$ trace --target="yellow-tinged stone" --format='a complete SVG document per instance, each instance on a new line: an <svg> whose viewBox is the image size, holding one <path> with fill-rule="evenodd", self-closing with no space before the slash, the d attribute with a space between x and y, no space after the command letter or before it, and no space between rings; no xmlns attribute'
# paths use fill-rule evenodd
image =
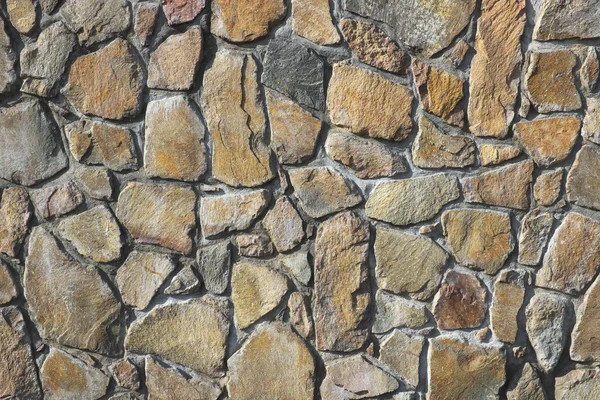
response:
<svg viewBox="0 0 600 400"><path fill-rule="evenodd" d="M0 212L0 252L6 254L11 257L17 257L28 231L30 221L32 214L30 210L30 204L29 197L26 190L20 187L5 188L1 193Z"/></svg>
<svg viewBox="0 0 600 400"><path fill-rule="evenodd" d="M6 6L10 21L14 28L20 33L26 35L30 34L36 25L36 15L35 4L33 0L6 0Z"/></svg>
<svg viewBox="0 0 600 400"><path fill-rule="evenodd" d="M292 0L292 30L298 35L321 45L332 45L340 42L340 36L332 21L329 0Z"/></svg>
<svg viewBox="0 0 600 400"><path fill-rule="evenodd" d="M549 166L565 159L568 157L579 135L579 131L581 127L581 120L575 116L569 116L567 117L559 117L539 119L537 120L520 122L514 125L515 136L518 141L523 147L525 152L531 156L536 163L541 166Z"/></svg>
<svg viewBox="0 0 600 400"><path fill-rule="evenodd" d="M286 6L284 0L213 0L212 6L211 33L233 42L249 42L267 35L271 27L281 20L286 15Z"/></svg>
<svg viewBox="0 0 600 400"><path fill-rule="evenodd" d="M487 166L496 165L501 163L512 159L520 155L521 151L518 147L510 145L498 144L480 144L479 147L479 155L480 161L482 166Z"/></svg>
<svg viewBox="0 0 600 400"><path fill-rule="evenodd" d="M221 387L214 381L203 376L196 376L186 377L178 371L174 369L169 369L162 366L152 357L147 357L145 363L146 384L148 391L148 398L155 400L217 400L222 391Z"/></svg>
<svg viewBox="0 0 600 400"><path fill-rule="evenodd" d="M557 200L560 194L562 178L564 174L564 168L560 168L554 171L547 171L538 176L534 185L534 197L538 204L542 206L550 206Z"/></svg>
<svg viewBox="0 0 600 400"><path fill-rule="evenodd" d="M596 362L600 361L600 326L598 322L600 319L600 278L596 278L596 280L588 290L582 303L577 310L577 321L572 333L572 338L570 351L571 359L580 362Z"/></svg>
<svg viewBox="0 0 600 400"><path fill-rule="evenodd" d="M501 272L495 282L492 302L490 310L491 327L494 334L499 340L509 343L514 343L516 339L518 328L517 316L522 306L525 293L525 288L529 281L529 273L524 270L507 270Z"/></svg>

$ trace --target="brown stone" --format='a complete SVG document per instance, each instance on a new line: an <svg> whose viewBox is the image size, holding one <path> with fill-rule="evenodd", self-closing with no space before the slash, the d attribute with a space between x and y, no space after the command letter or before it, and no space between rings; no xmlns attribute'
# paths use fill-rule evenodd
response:
<svg viewBox="0 0 600 400"><path fill-rule="evenodd" d="M42 9L45 13L50 14L52 13L60 1L61 0L40 0L39 2Z"/></svg>
<svg viewBox="0 0 600 400"><path fill-rule="evenodd" d="M300 36L321 45L333 45L339 43L341 37L332 21L330 5L328 0L292 0L292 29L296 35Z"/></svg>
<svg viewBox="0 0 600 400"><path fill-rule="evenodd" d="M309 338L313 335L314 331L313 323L312 319L309 315L309 298L298 292L293 292L289 297L287 306L288 306L290 317L290 322L298 334L305 338Z"/></svg>
<svg viewBox="0 0 600 400"><path fill-rule="evenodd" d="M565 375L556 378L555 387L555 399L558 400L583 399L590 398L588 399L597 398L600 396L600 371L589 369L577 369L571 371Z"/></svg>
<svg viewBox="0 0 600 400"><path fill-rule="evenodd" d="M46 220L59 217L74 210L85 201L83 194L71 180L65 184L54 186L50 186L37 190L31 191L31 199L38 214Z"/></svg>
<svg viewBox="0 0 600 400"><path fill-rule="evenodd" d="M113 201L113 178L109 170L102 168L85 168L85 169L76 170L75 177L79 186L89 196L94 199Z"/></svg>
<svg viewBox="0 0 600 400"><path fill-rule="evenodd" d="M600 327L598 323L600 316L600 278L596 278L595 282L591 285L584 297L583 302L579 307L577 311L577 320L572 333L572 338L570 351L571 359L580 362L596 362L600 361Z"/></svg>
<svg viewBox="0 0 600 400"><path fill-rule="evenodd" d="M546 246L553 223L554 218L552 214L539 209L535 209L526 214L521 223L521 227L519 235L519 247L518 263L525 265L535 266L540 263L543 251Z"/></svg>
<svg viewBox="0 0 600 400"><path fill-rule="evenodd" d="M282 0L272 0L268 1L258 0L251 0L242 2L226 0L214 0L212 4L211 32L216 35L233 42L249 42L267 35L272 27L282 19L286 13L286 3Z"/></svg>
<svg viewBox="0 0 600 400"><path fill-rule="evenodd" d="M381 342L379 360L389 368L393 374L399 377L406 383L409 388L416 388L419 383L419 374L420 358L424 345L424 337L416 335L410 335L395 328L392 333Z"/></svg>
<svg viewBox="0 0 600 400"><path fill-rule="evenodd" d="M480 326L485 318L487 309L486 298L486 291L480 280L476 277L472 275L464 274L453 271L449 271L442 282L440 289L433 302L433 313L437 324L440 329L459 329L476 328Z"/></svg>
<svg viewBox="0 0 600 400"><path fill-rule="evenodd" d="M582 51L585 55L578 55L581 60L581 68L579 72L579 76L581 84L581 89L584 95L588 95L593 92L600 76L600 62L598 58L598 53L595 47L588 46L590 47L584 47Z"/></svg>
<svg viewBox="0 0 600 400"><path fill-rule="evenodd" d="M8 265L4 261L0 260L0 305L6 304L16 298L18 293L13 279L12 277L11 270Z"/></svg>
<svg viewBox="0 0 600 400"><path fill-rule="evenodd" d="M479 147L479 155L480 161L482 166L496 165L501 163L512 159L520 155L521 151L518 147L509 145L481 144Z"/></svg>
<svg viewBox="0 0 600 400"><path fill-rule="evenodd" d="M558 199L561 189L561 184L564 172L564 168L559 168L559 169L542 173L536 180L534 187L534 197L539 206L550 206Z"/></svg>
<svg viewBox="0 0 600 400"><path fill-rule="evenodd" d="M370 303L368 270L369 224L350 211L337 215L319 225L315 243L314 316L316 332L316 345L319 350L332 351L350 351L362 348L368 337L367 317Z"/></svg>
<svg viewBox="0 0 600 400"><path fill-rule="evenodd" d="M279 252L286 252L291 250L301 243L305 236L303 226L303 220L287 197L284 196L277 200L273 208L265 216L263 220L263 225L267 231L273 243Z"/></svg>
<svg viewBox="0 0 600 400"><path fill-rule="evenodd" d="M490 311L491 328L496 338L507 343L514 343L517 336L518 327L517 316L523 304L526 286L530 284L530 277L528 272L523 270L505 270L500 273L496 279Z"/></svg>
<svg viewBox="0 0 600 400"><path fill-rule="evenodd" d="M518 374L516 374L510 382L507 391L507 400L545 400L546 398L541 380L533 367L528 363L526 363Z"/></svg>
<svg viewBox="0 0 600 400"><path fill-rule="evenodd" d="M458 41L451 49L444 54L444 59L455 67L457 68L461 65L464 60L466 55L471 48L464 38Z"/></svg>
<svg viewBox="0 0 600 400"><path fill-rule="evenodd" d="M134 363L127 358L120 360L111 366L112 374L114 379L118 386L124 388L135 391L139 390L141 386L140 377L139 371Z"/></svg>
<svg viewBox="0 0 600 400"><path fill-rule="evenodd" d="M70 69L68 83L62 91L67 98L81 113L116 120L137 116L141 110L144 82L145 78L142 67L135 54L132 46L126 41L122 39L116 39L98 51L77 58Z"/></svg>
<svg viewBox="0 0 600 400"><path fill-rule="evenodd" d="M587 110L583 121L582 134L583 138L596 144L600 144L600 98L595 97L591 97L586 99L587 106Z"/></svg>
<svg viewBox="0 0 600 400"><path fill-rule="evenodd" d="M10 21L14 28L20 33L26 35L30 34L36 26L36 16L35 3L31 0L6 0L6 7Z"/></svg>
<svg viewBox="0 0 600 400"><path fill-rule="evenodd" d="M327 102L330 119L333 124L348 128L354 133L371 137L398 141L406 138L412 129L413 124L410 118L413 95L407 87L393 82L375 73L347 64L333 64L333 74L329 83Z"/></svg>
<svg viewBox="0 0 600 400"><path fill-rule="evenodd" d="M145 364L146 384L148 391L148 395L149 399L165 400L191 399L208 400L217 400L222 392L221 387L214 381L203 376L196 376L186 377L177 370L163 367L153 357L147 357Z"/></svg>
<svg viewBox="0 0 600 400"><path fill-rule="evenodd" d="M520 40L524 30L525 22L525 0L486 0L482 2L481 15L478 21L475 43L475 49L476 53L472 61L470 76L470 98L468 108L469 129L476 136L487 136L503 138L508 134L510 125L514 117L514 108L518 90L521 65L523 59Z"/></svg>
<svg viewBox="0 0 600 400"><path fill-rule="evenodd" d="M523 147L525 152L533 158L537 165L544 166L549 166L565 159L568 157L579 135L579 131L581 127L581 120L575 116L564 117L546 118L533 121L520 122L514 125L515 136L518 141Z"/></svg>
<svg viewBox="0 0 600 400"><path fill-rule="evenodd" d="M489 210L467 209L456 209L446 211L442 216L442 225L446 242L458 262L475 270L482 270L489 274L494 274L503 267L514 246L512 237L510 215L503 213Z"/></svg>
<svg viewBox="0 0 600 400"><path fill-rule="evenodd" d="M29 197L25 189L18 187L5 188L1 193L0 212L0 252L6 254L11 257L17 257L28 231L31 215Z"/></svg>
<svg viewBox="0 0 600 400"><path fill-rule="evenodd" d="M176 25L192 21L202 11L205 6L205 0L161 0L162 7L169 25Z"/></svg>
<svg viewBox="0 0 600 400"><path fill-rule="evenodd" d="M141 45L145 47L149 44L151 36L153 35L155 28L159 10L159 5L154 3L145 2L139 4L136 11L135 20L134 31L139 40Z"/></svg>
<svg viewBox="0 0 600 400"><path fill-rule="evenodd" d="M568 201L581 206L590 208L600 210L600 151L594 145L584 145L577 154L576 158L568 174L566 184L566 196Z"/></svg>
<svg viewBox="0 0 600 400"><path fill-rule="evenodd" d="M481 203L524 210L529 209L529 191L532 180L534 165L532 161L527 160L519 163L513 164L476 175L462 179L463 193L465 201L473 203Z"/></svg>
<svg viewBox="0 0 600 400"><path fill-rule="evenodd" d="M265 257L273 255L275 251L273 244L267 233L261 230L260 232L256 233L238 234L235 239L240 256L251 257Z"/></svg>

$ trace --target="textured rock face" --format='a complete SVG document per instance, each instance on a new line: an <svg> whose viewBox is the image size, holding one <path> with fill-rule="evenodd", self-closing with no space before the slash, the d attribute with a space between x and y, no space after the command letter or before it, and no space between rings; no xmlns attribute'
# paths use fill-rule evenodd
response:
<svg viewBox="0 0 600 400"><path fill-rule="evenodd" d="M499 164L505 161L510 160L520 155L521 151L518 147L507 145L481 144L479 147L479 155L480 161L482 166L487 166Z"/></svg>
<svg viewBox="0 0 600 400"><path fill-rule="evenodd" d="M160 5L152 3L145 2L138 5L135 16L135 24L134 31L142 46L147 46L155 29Z"/></svg>
<svg viewBox="0 0 600 400"><path fill-rule="evenodd" d="M28 0L6 0L6 7L10 21L14 28L20 33L26 35L31 34L36 25L36 17L35 4Z"/></svg>
<svg viewBox="0 0 600 400"><path fill-rule="evenodd" d="M80 44L85 45L92 45L113 38L129 28L130 24L130 5L124 0L107 0L101 3L91 0L68 0L60 7L60 12L71 31L77 34Z"/></svg>
<svg viewBox="0 0 600 400"><path fill-rule="evenodd" d="M340 40L340 36L335 27L332 21L330 6L328 0L294 0L292 3L292 29L298 35L321 45L329 45L338 43Z"/></svg>
<svg viewBox="0 0 600 400"><path fill-rule="evenodd" d="M581 125L581 120L576 117L557 117L555 118L541 119L529 122L522 122L515 124L514 128L516 137L523 147L526 153L531 156L538 166L549 166L563 160L569 156L577 138L578 138Z"/></svg>
<svg viewBox="0 0 600 400"><path fill-rule="evenodd" d="M14 66L16 57L11 45L10 39L6 31L4 19L0 19L0 94L6 93L12 90L16 83L17 78Z"/></svg>
<svg viewBox="0 0 600 400"><path fill-rule="evenodd" d="M490 311L491 325L494 335L501 341L509 343L514 343L516 339L518 328L517 316L522 306L526 287L529 283L529 274L523 270L507 270L501 272L495 282L492 303Z"/></svg>
<svg viewBox="0 0 600 400"><path fill-rule="evenodd" d="M576 398L595 397L600 395L600 375L597 371L589 369L582 369L580 370L574 370L561 377L557 377L555 389L555 398L558 400L566 400L572 398Z"/></svg>
<svg viewBox="0 0 600 400"><path fill-rule="evenodd" d="M572 335L570 354L573 360L584 362L590 361L597 362L600 358L600 350L598 346L599 328L596 322L600 316L600 280L597 278L587 292L582 303L577 310L577 320Z"/></svg>
<svg viewBox="0 0 600 400"><path fill-rule="evenodd" d="M546 398L542 384L540 379L533 367L528 362L523 368L518 375L515 376L508 386L507 397L508 400L545 400Z"/></svg>
<svg viewBox="0 0 600 400"><path fill-rule="evenodd" d="M542 257L543 251L546 246L553 223L553 215L549 213L541 211L540 209L535 209L527 214L521 222L521 228L519 236L519 249L518 262L521 264L534 266L539 264Z"/></svg>
<svg viewBox="0 0 600 400"><path fill-rule="evenodd" d="M566 190L567 200L581 206L599 210L600 208L600 196L598 196L598 188L600 188L600 176L597 171L600 171L600 151L595 147L590 145L586 145L579 151L567 177Z"/></svg>
<svg viewBox="0 0 600 400"><path fill-rule="evenodd" d="M163 367L152 357L146 358L145 369L149 398L165 400L190 399L217 400L222 391L221 387L215 382L202 376L195 376L187 378L175 369L168 369Z"/></svg>
<svg viewBox="0 0 600 400"><path fill-rule="evenodd" d="M47 187L43 189L37 190L31 192L31 199L38 214L46 220L62 216L74 210L85 201L84 196L72 181L62 185Z"/></svg>
<svg viewBox="0 0 600 400"><path fill-rule="evenodd" d="M198 259L199 271L202 276L204 285L209 292L216 294L221 294L226 290L229 283L230 267L230 261L231 257L230 250L230 242L223 242L201 249L198 253Z"/></svg>
<svg viewBox="0 0 600 400"><path fill-rule="evenodd" d="M409 301L401 297L388 294L380 289L376 294L376 310L375 319L372 328L372 333L384 333L389 331L394 328L399 327L417 328L423 326L428 322L429 318L423 305L419 303Z"/></svg>
<svg viewBox="0 0 600 400"><path fill-rule="evenodd" d="M18 187L5 188L2 193L0 205L0 252L12 257L17 257L27 233L31 216L29 197L26 190Z"/></svg>
<svg viewBox="0 0 600 400"><path fill-rule="evenodd" d="M395 330L381 343L379 360L390 369L393 373L401 378L410 388L417 388L419 381L419 372L420 358L424 345L424 338L418 335L410 336L399 330Z"/></svg>
<svg viewBox="0 0 600 400"><path fill-rule="evenodd" d="M10 268L2 261L0 264L0 305L6 304L12 300L17 296L17 292L11 272Z"/></svg>
<svg viewBox="0 0 600 400"><path fill-rule="evenodd" d="M598 22L599 8L600 3L596 0L584 1L568 0L560 4L547 0L537 1L538 5L537 16L533 33L533 38L540 41L549 40L556 40L572 38L594 38L600 36L600 23Z"/></svg>
<svg viewBox="0 0 600 400"><path fill-rule="evenodd" d="M286 6L283 0L264 1L260 0L253 0L241 2L226 0L217 0L212 3L211 32L216 35L233 42L249 42L267 35L271 27L281 20L285 16L286 10Z"/></svg>
<svg viewBox="0 0 600 400"><path fill-rule="evenodd" d="M542 206L549 206L555 203L560 194L562 180L564 173L564 169L560 168L559 169L542 173L537 179L534 186L534 197L538 204Z"/></svg>
<svg viewBox="0 0 600 400"><path fill-rule="evenodd" d="M169 25L175 25L185 23L191 21L202 11L205 6L205 0L161 0L162 7Z"/></svg>
<svg viewBox="0 0 600 400"><path fill-rule="evenodd" d="M587 99L587 104L588 110L583 121L583 125L581 135L587 140L600 145L600 98L594 98L592 97Z"/></svg>
<svg viewBox="0 0 600 400"><path fill-rule="evenodd" d="M439 293L434 300L433 309L433 313L438 326L442 329L456 329L475 328L480 326L486 314L486 291L481 282L475 276L449 271L442 282Z"/></svg>
<svg viewBox="0 0 600 400"><path fill-rule="evenodd" d="M291 250L297 246L305 238L302 219L287 197L283 197L277 200L272 210L268 212L263 220L263 224L275 246L279 252L285 252Z"/></svg>
<svg viewBox="0 0 600 400"><path fill-rule="evenodd" d="M113 200L113 178L107 169L100 168L82 169L76 172L76 179L78 184L82 189L86 193L92 198L98 200ZM66 193L72 193L76 196L78 192L75 191ZM70 194L68 198L73 198Z"/></svg>
<svg viewBox="0 0 600 400"><path fill-rule="evenodd" d="M308 338L312 336L314 332L313 322L311 317L308 314L308 310L309 306L307 297L298 292L294 292L289 296L287 305L290 313L290 321L295 330L304 338Z"/></svg>
<svg viewBox="0 0 600 400"><path fill-rule="evenodd" d="M259 190L244 193L202 198L200 212L200 223L202 231L205 237L210 237L215 236L223 232L240 231L249 228L262 214L267 207L269 202L269 193L264 190Z"/></svg>

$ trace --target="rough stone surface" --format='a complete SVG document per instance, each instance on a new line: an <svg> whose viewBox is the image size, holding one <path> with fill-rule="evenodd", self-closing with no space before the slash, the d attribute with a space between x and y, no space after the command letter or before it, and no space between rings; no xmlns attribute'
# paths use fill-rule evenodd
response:
<svg viewBox="0 0 600 400"><path fill-rule="evenodd" d="M581 68L579 72L579 76L581 84L581 90L584 95L590 95L594 90L600 76L600 63L598 57L598 53L595 47L585 47L583 51L584 55L579 55L581 62Z"/></svg>
<svg viewBox="0 0 600 400"><path fill-rule="evenodd" d="M125 359L120 360L111 366L112 374L114 379L118 386L124 388L136 391L140 389L141 385L139 372L135 364L129 359L125 357Z"/></svg>
<svg viewBox="0 0 600 400"><path fill-rule="evenodd" d="M379 360L389 368L393 374L397 376L409 387L414 389L418 386L419 382L420 357L424 346L424 337L417 335L412 336L402 331L396 329L381 343Z"/></svg>
<svg viewBox="0 0 600 400"><path fill-rule="evenodd" d="M64 4L60 7L60 12L70 30L77 34L80 44L88 46L105 41L114 37L128 29L130 25L130 6L128 2L124 0L108 0L101 2L97 2L94 0L66 0Z"/></svg>
<svg viewBox="0 0 600 400"><path fill-rule="evenodd" d="M521 122L514 125L515 136L524 149L538 165L543 166L549 166L563 160L568 157L579 135L579 131L581 126L581 120L573 116L567 117L560 117L540 119L533 121Z"/></svg>
<svg viewBox="0 0 600 400"><path fill-rule="evenodd" d="M15 53L11 45L10 38L7 33L4 19L0 19L0 94L4 94L13 90L16 84L17 80L16 72L14 68L15 60L16 58Z"/></svg>
<svg viewBox="0 0 600 400"><path fill-rule="evenodd" d="M146 383L148 388L148 395L150 399L168 400L187 399L216 400L220 395L222 391L221 387L214 381L202 376L193 376L188 378L175 369L166 368L162 366L152 357L147 357L145 364Z"/></svg>
<svg viewBox="0 0 600 400"><path fill-rule="evenodd" d="M480 326L484 319L486 314L486 291L480 280L476 277L472 275L464 274L453 271L449 271L444 278L439 291L434 300L433 307L433 313L439 329L457 329L476 328Z"/></svg>
<svg viewBox="0 0 600 400"><path fill-rule="evenodd" d="M421 327L427 323L429 319L427 315L425 306L416 302L412 302L401 297L389 294L380 290L376 294L376 311L372 329L372 333L384 333L389 331L394 328L402 327L415 328Z"/></svg>
<svg viewBox="0 0 600 400"><path fill-rule="evenodd" d="M507 389L507 400L545 400L546 398L540 378L534 368L528 363L526 363L518 374L513 377Z"/></svg>
<svg viewBox="0 0 600 400"><path fill-rule="evenodd" d="M570 351L571 359L582 362L587 362L592 361L597 363L600 359L600 350L598 341L600 337L600 328L597 323L600 313L600 278L597 278L588 290L582 303L577 310L577 320L573 330Z"/></svg>
<svg viewBox="0 0 600 400"><path fill-rule="evenodd" d="M136 10L134 31L142 46L147 46L155 30L159 9L159 5L154 3L145 2L139 4Z"/></svg>
<svg viewBox="0 0 600 400"><path fill-rule="evenodd" d="M280 259L280 264L281 268L296 279L296 280L305 285L308 285L311 279L312 275L312 269L309 263L308 258L308 251L299 251L292 254L284 256Z"/></svg>
<svg viewBox="0 0 600 400"><path fill-rule="evenodd" d="M597 0L584 1L568 0L561 3L556 3L549 0L538 0L537 17L533 32L533 39L542 41L549 40L557 40L573 38L580 38L582 39L600 37L600 22L598 21L599 11L599 4Z"/></svg>
<svg viewBox="0 0 600 400"><path fill-rule="evenodd" d="M6 0L6 7L10 21L14 28L20 33L26 35L30 35L36 26L36 15L35 4L30 0Z"/></svg>
<svg viewBox="0 0 600 400"><path fill-rule="evenodd" d="M286 12L286 3L282 0L274 0L270 1L254 0L240 2L227 0L216 0L212 2L211 32L216 35L233 42L247 42L255 40L268 34L271 28L285 16Z"/></svg>
<svg viewBox="0 0 600 400"><path fill-rule="evenodd" d="M566 196L568 201L581 206L600 210L600 196L598 195L600 186L600 174L597 172L600 171L600 150L591 145L586 145L579 151L567 177L566 188Z"/></svg>
<svg viewBox="0 0 600 400"><path fill-rule="evenodd" d="M587 111L584 119L581 133L583 138L596 144L600 144L600 98L591 97L586 99L587 105Z"/></svg>
<svg viewBox="0 0 600 400"><path fill-rule="evenodd" d="M580 369L571 371L565 375L556 378L555 391L555 398L558 400L563 400L579 398L583 399L587 397L594 398L600 395L600 374L597 370L585 369Z"/></svg>
<svg viewBox="0 0 600 400"><path fill-rule="evenodd" d="M102 200L113 200L113 177L107 169L99 168L84 168L86 169L81 169L76 172L75 177L79 187L93 199Z"/></svg>
<svg viewBox="0 0 600 400"><path fill-rule="evenodd" d="M8 265L4 262L0 260L0 305L8 303L17 297L17 292L13 277L12 276L11 270Z"/></svg>
<svg viewBox="0 0 600 400"><path fill-rule="evenodd" d="M73 182L66 182L68 183L56 186L51 186L31 192L31 199L37 212L42 218L47 219L57 218L74 210L85 201L84 197L80 190L75 186Z"/></svg>
<svg viewBox="0 0 600 400"><path fill-rule="evenodd" d="M292 0L292 29L297 35L321 45L332 45L340 42L340 36L332 20L329 0Z"/></svg>
<svg viewBox="0 0 600 400"><path fill-rule="evenodd" d="M216 294L221 294L226 290L229 283L230 268L231 254L229 242L223 242L202 248L198 252L198 259L199 271L203 279L204 285L209 292Z"/></svg>
<svg viewBox="0 0 600 400"><path fill-rule="evenodd" d="M534 197L539 206L549 206L555 203L560 195L562 178L564 174L564 168L559 168L559 169L542 173L536 180L534 187Z"/></svg>
<svg viewBox="0 0 600 400"><path fill-rule="evenodd" d="M267 207L269 202L269 193L265 190L258 190L249 192L226 194L228 195L206 197L202 199L200 210L200 223L202 231L205 237L209 238L225 232L240 231L249 228L263 213Z"/></svg>
<svg viewBox="0 0 600 400"><path fill-rule="evenodd" d="M282 197L276 201L274 207L265 216L263 220L263 224L269 235L274 245L279 252L285 252L291 250L301 243L305 236L303 226L303 220L287 197Z"/></svg>
<svg viewBox="0 0 600 400"><path fill-rule="evenodd" d="M192 21L205 7L205 0L161 0L163 11L167 19L168 25L176 25Z"/></svg>
<svg viewBox="0 0 600 400"><path fill-rule="evenodd" d="M170 284L165 288L164 293L170 295L186 295L197 292L201 289L201 283L193 269L192 265L185 265L173 278Z"/></svg>
<svg viewBox="0 0 600 400"><path fill-rule="evenodd" d="M290 321L295 330L304 338L308 338L312 336L314 332L313 322L311 317L308 315L309 305L309 299L305 296L298 292L292 292L288 299L288 307L290 315Z"/></svg>
<svg viewBox="0 0 600 400"><path fill-rule="evenodd" d="M496 165L512 159L520 155L521 151L518 147L507 145L481 144L478 149L479 149L479 155L480 161L482 166L487 166Z"/></svg>
<svg viewBox="0 0 600 400"><path fill-rule="evenodd" d="M536 209L526 214L521 223L521 227L519 235L519 250L518 261L520 264L534 266L539 264L542 257L543 251L546 246L553 223L553 214Z"/></svg>
<svg viewBox="0 0 600 400"><path fill-rule="evenodd" d="M530 280L528 272L521 270L505 270L500 273L495 281L492 301L490 311L491 328L496 338L507 343L514 343L517 337L518 327L517 317L523 303L526 287L530 284Z"/></svg>
<svg viewBox="0 0 600 400"><path fill-rule="evenodd" d="M0 252L12 257L17 257L27 234L32 214L30 210L30 204L29 197L25 189L18 187L5 188L1 193L0 212Z"/></svg>

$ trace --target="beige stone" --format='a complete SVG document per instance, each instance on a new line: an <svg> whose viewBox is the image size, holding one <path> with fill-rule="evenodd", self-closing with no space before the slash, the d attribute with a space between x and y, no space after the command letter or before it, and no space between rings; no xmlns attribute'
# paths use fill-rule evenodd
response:
<svg viewBox="0 0 600 400"><path fill-rule="evenodd" d="M596 144L600 144L600 97L591 97L586 99L587 109L583 123L581 134L582 134L583 138Z"/></svg>
<svg viewBox="0 0 600 400"><path fill-rule="evenodd" d="M594 145L585 145L579 151L573 164L567 176L566 187L566 196L568 201L581 206L590 208L600 210L600 151Z"/></svg>
<svg viewBox="0 0 600 400"><path fill-rule="evenodd" d="M155 28L159 10L159 5L154 3L144 2L138 5L135 16L135 20L134 31L142 46L146 46L149 44L151 36L153 35Z"/></svg>
<svg viewBox="0 0 600 400"><path fill-rule="evenodd" d="M16 56L11 44L10 38L6 31L4 19L0 19L0 94L8 93L16 87L17 81L17 75L15 69L15 62Z"/></svg>
<svg viewBox="0 0 600 400"><path fill-rule="evenodd" d="M507 400L545 400L546 398L542 383L535 369L528 363L526 363L521 370L512 379L507 389Z"/></svg>
<svg viewBox="0 0 600 400"><path fill-rule="evenodd" d="M275 249L269 235L261 229L260 231L256 233L238 234L235 239L240 256L251 257L267 257L273 255Z"/></svg>
<svg viewBox="0 0 600 400"><path fill-rule="evenodd" d="M519 249L518 262L524 265L537 266L540 262L543 251L546 246L553 223L554 218L551 213L545 212L540 209L534 209L524 216L521 222L521 227L519 235Z"/></svg>
<svg viewBox="0 0 600 400"><path fill-rule="evenodd" d="M555 400L561 400L595 398L600 397L600 371L589 369L577 369L569 372L563 376L557 377L555 383Z"/></svg>
<svg viewBox="0 0 600 400"><path fill-rule="evenodd" d="M26 35L30 34L36 26L36 14L35 3L31 0L6 0L6 7L10 21L14 28L20 33Z"/></svg>
<svg viewBox="0 0 600 400"><path fill-rule="evenodd" d="M74 210L85 201L83 194L71 180L67 183L55 186L49 186L31 192L31 199L38 214L46 220L59 217Z"/></svg>
<svg viewBox="0 0 600 400"><path fill-rule="evenodd" d="M419 376L420 358L424 345L424 337L417 335L410 335L395 328L392 333L381 342L379 356L379 360L389 368L393 374L400 378L406 383L409 388L416 388L419 383Z"/></svg>
<svg viewBox="0 0 600 400"><path fill-rule="evenodd" d="M12 275L11 270L5 262L0 260L0 305L6 304L16 298L18 293Z"/></svg>
<svg viewBox="0 0 600 400"><path fill-rule="evenodd" d="M595 47L590 46L588 47L583 47L580 51L576 53L581 61L581 67L579 71L579 77L581 84L581 90L584 95L590 95L594 90L600 76L600 63L598 57L598 53ZM589 102L588 107L589 109Z"/></svg>
<svg viewBox="0 0 600 400"><path fill-rule="evenodd" d="M575 116L557 117L540 119L533 121L520 122L514 125L514 130L516 139L523 147L525 152L533 158L537 165L544 166L549 166L565 159L568 157L579 135L579 131L581 126L581 120Z"/></svg>
<svg viewBox="0 0 600 400"><path fill-rule="evenodd" d="M193 21L199 13L205 8L205 0L161 0L162 6L169 25L175 25Z"/></svg>
<svg viewBox="0 0 600 400"><path fill-rule="evenodd" d="M279 252L285 252L291 250L301 243L305 236L302 219L288 198L284 196L277 200L273 208L265 216L263 220L263 224L275 246Z"/></svg>
<svg viewBox="0 0 600 400"><path fill-rule="evenodd" d="M187 378L177 370L163 367L153 357L147 357L145 363L146 385L147 386L149 399L164 400L192 399L207 400L217 400L222 391L221 387L214 381L202 376L194 376Z"/></svg>
<svg viewBox="0 0 600 400"><path fill-rule="evenodd" d="M405 299L402 297L389 294L381 290L378 290L375 297L376 301L376 309L372 329L372 333L384 333L389 331L394 328L403 327L412 328L412 329L421 327L426 324L429 320L428 312L423 304Z"/></svg>
<svg viewBox="0 0 600 400"><path fill-rule="evenodd" d="M272 0L268 1L258 0L239 1L221 0L214 0L212 4L211 32L216 35L233 42L247 42L255 40L268 34L271 28L285 16L286 12L286 3L282 0Z"/></svg>
<svg viewBox="0 0 600 400"><path fill-rule="evenodd" d="M526 286L530 284L530 277L528 272L523 270L506 270L499 273L494 285L493 295L490 312L491 327L495 337L500 340L507 343L515 343L518 330L518 314L523 304Z"/></svg>
<svg viewBox="0 0 600 400"><path fill-rule="evenodd" d="M341 37L332 21L329 0L292 0L292 28L295 34L321 45L333 45L339 43Z"/></svg>
<svg viewBox="0 0 600 400"><path fill-rule="evenodd" d="M480 327L485 317L487 309L486 298L486 291L483 285L479 279L473 275L463 274L452 270L447 273L442 282L440 289L433 302L433 312L437 325L441 329L462 329L475 328Z"/></svg>
<svg viewBox="0 0 600 400"><path fill-rule="evenodd" d="M77 170L75 174L75 177L79 186L89 196L94 199L113 201L113 176L107 169L101 168L86 168Z"/></svg>
<svg viewBox="0 0 600 400"><path fill-rule="evenodd" d="M312 319L309 315L309 298L298 292L292 292L288 299L288 304L287 304L290 316L290 322L298 334L305 338L309 338L313 335L314 331L313 323Z"/></svg>
<svg viewBox="0 0 600 400"><path fill-rule="evenodd" d="M586 293L582 303L577 310L577 320L574 328L572 334L570 353L572 360L580 362L596 362L600 361L600 326L597 324L600 317L600 278L597 278Z"/></svg>
<svg viewBox="0 0 600 400"><path fill-rule="evenodd" d="M71 31L77 33L79 41L82 46L90 46L113 38L129 29L131 20L130 3L125 0L104 0L101 2L94 0L65 0L60 8L60 14Z"/></svg>
<svg viewBox="0 0 600 400"><path fill-rule="evenodd" d="M31 217L30 204L29 197L25 189L18 187L5 188L1 193L0 212L0 252L6 254L11 257L17 257L20 251L28 231Z"/></svg>
<svg viewBox="0 0 600 400"><path fill-rule="evenodd" d="M534 2L537 16L533 32L533 39L541 41L569 39L578 39L597 38L600 34L600 24L598 21L599 11L597 1L577 1L569 0L559 4L553 1L547 0L543 0Z"/></svg>
<svg viewBox="0 0 600 400"><path fill-rule="evenodd" d="M561 184L564 173L563 167L556 170L543 172L536 180L534 187L534 197L539 206L549 206L555 203L558 198L559 198L561 189Z"/></svg>
<svg viewBox="0 0 600 400"><path fill-rule="evenodd" d="M487 166L496 165L501 163L512 159L520 155L521 151L518 147L509 145L481 144L479 147L479 155L480 161L482 166Z"/></svg>

